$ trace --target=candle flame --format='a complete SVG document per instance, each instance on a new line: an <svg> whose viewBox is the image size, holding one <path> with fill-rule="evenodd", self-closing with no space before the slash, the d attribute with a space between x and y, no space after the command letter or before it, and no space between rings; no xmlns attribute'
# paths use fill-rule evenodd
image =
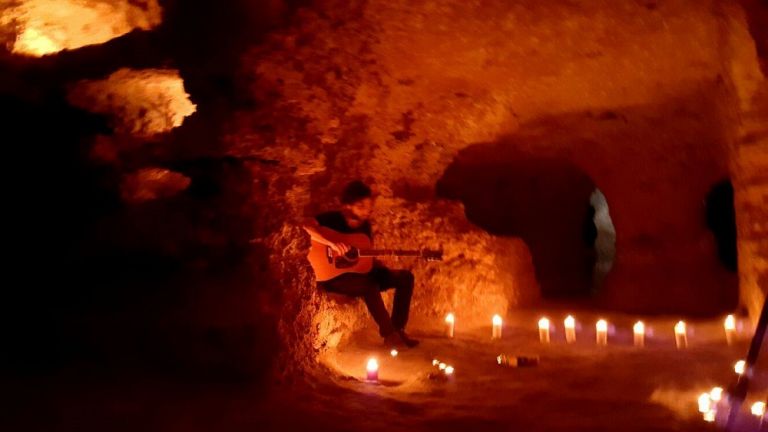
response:
<svg viewBox="0 0 768 432"><path fill-rule="evenodd" d="M501 326L502 324L502 319L500 315L497 314L493 316L492 321L493 325L497 326Z"/></svg>
<svg viewBox="0 0 768 432"><path fill-rule="evenodd" d="M724 323L725 330L735 330L736 326L736 323L734 315L728 315L725 320Z"/></svg>
<svg viewBox="0 0 768 432"><path fill-rule="evenodd" d="M607 328L608 326L607 321L603 320L605 319L601 319L597 321L596 326L596 330L599 332L607 332Z"/></svg>
<svg viewBox="0 0 768 432"><path fill-rule="evenodd" d="M454 368L451 366L447 366L444 371L445 374L448 375L452 375L454 372Z"/></svg>
<svg viewBox="0 0 768 432"><path fill-rule="evenodd" d="M497 356L497 363L500 364L501 364L503 359L502 355L498 355L500 356Z"/></svg>
<svg viewBox="0 0 768 432"><path fill-rule="evenodd" d="M744 374L746 364L744 360L738 360L734 365L734 372L740 375Z"/></svg>
<svg viewBox="0 0 768 432"><path fill-rule="evenodd" d="M432 360L432 365L435 366L436 366L440 363L439 360L435 359Z"/></svg>
<svg viewBox="0 0 768 432"><path fill-rule="evenodd" d="M709 422L711 422L710 423L715 421L716 411L714 410L710 410L706 412L703 417L704 421Z"/></svg>
<svg viewBox="0 0 768 432"><path fill-rule="evenodd" d="M455 317L453 313L449 313L445 318L445 322L448 323L454 323L455 321Z"/></svg>
<svg viewBox="0 0 768 432"><path fill-rule="evenodd" d="M643 322L641 321L639 321L635 323L633 327L633 332L636 334L644 334L645 330L645 326Z"/></svg>
<svg viewBox="0 0 768 432"><path fill-rule="evenodd" d="M438 368L441 370L445 370L447 366L446 364L441 362L440 364L439 362Z"/></svg>
<svg viewBox="0 0 768 432"><path fill-rule="evenodd" d="M713 388L712 388L709 394L711 400L717 402L721 400L723 391L723 388L719 387L715 387Z"/></svg>
<svg viewBox="0 0 768 432"><path fill-rule="evenodd" d="M565 318L564 323L565 328L572 329L576 328L575 327L575 319L571 316L570 315Z"/></svg>
<svg viewBox="0 0 768 432"><path fill-rule="evenodd" d="M550 324L550 322L548 318L542 318L538 321L538 325L539 329L542 329L549 330Z"/></svg>
<svg viewBox="0 0 768 432"><path fill-rule="evenodd" d="M366 368L368 372L374 372L378 371L379 367L378 361L374 358L372 358L368 360Z"/></svg>
<svg viewBox="0 0 768 432"><path fill-rule="evenodd" d="M699 412L704 413L702 414L709 412L711 409L711 403L712 401L709 394L707 393L703 393L699 396L698 401Z"/></svg>
<svg viewBox="0 0 768 432"><path fill-rule="evenodd" d="M760 417L764 416L766 410L766 406L765 402L760 401L762 402L755 402L751 407L751 413L756 416Z"/></svg>
<svg viewBox="0 0 768 432"><path fill-rule="evenodd" d="M393 357L397 357L399 353L396 349L392 349L390 352L390 355Z"/></svg>
<svg viewBox="0 0 768 432"><path fill-rule="evenodd" d="M676 324L674 328L675 333L679 335L682 335L686 333L686 326L685 322L681 320L677 323Z"/></svg>

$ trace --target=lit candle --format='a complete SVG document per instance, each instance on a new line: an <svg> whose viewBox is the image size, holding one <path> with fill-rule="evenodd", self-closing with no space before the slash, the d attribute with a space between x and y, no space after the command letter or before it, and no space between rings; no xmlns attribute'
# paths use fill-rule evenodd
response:
<svg viewBox="0 0 768 432"><path fill-rule="evenodd" d="M444 370L445 375L451 376L454 372L454 369L451 365L447 366L446 367Z"/></svg>
<svg viewBox="0 0 768 432"><path fill-rule="evenodd" d="M734 365L734 369L735 373L739 375L743 375L745 372L745 368L746 364L744 360L738 360Z"/></svg>
<svg viewBox="0 0 768 432"><path fill-rule="evenodd" d="M439 360L435 359L432 360L432 365L435 366L436 366L440 363Z"/></svg>
<svg viewBox="0 0 768 432"><path fill-rule="evenodd" d="M755 402L751 407L751 413L756 416L762 418L764 415L766 410L766 406L765 402L759 401L761 402Z"/></svg>
<svg viewBox="0 0 768 432"><path fill-rule="evenodd" d="M439 370L445 370L447 366L446 364L441 362L438 366Z"/></svg>
<svg viewBox="0 0 768 432"><path fill-rule="evenodd" d="M375 357L368 360L366 369L367 371L367 381L378 381L378 375L379 365Z"/></svg>
<svg viewBox="0 0 768 432"><path fill-rule="evenodd" d="M709 394L711 400L715 402L719 402L722 398L723 388L719 387L715 387L713 388L712 388Z"/></svg>
<svg viewBox="0 0 768 432"><path fill-rule="evenodd" d="M686 348L688 343L687 342L687 332L686 325L684 321L679 321L674 328L676 345L678 349Z"/></svg>
<svg viewBox="0 0 768 432"><path fill-rule="evenodd" d="M645 331L645 324L641 321L639 321L634 324L633 328L634 340L634 345L637 347L644 347Z"/></svg>
<svg viewBox="0 0 768 432"><path fill-rule="evenodd" d="M714 422L716 418L716 411L714 410L710 410L705 413L704 413L703 417L704 421L709 422Z"/></svg>
<svg viewBox="0 0 768 432"><path fill-rule="evenodd" d="M601 319L596 322L596 341L598 345L607 345L607 333L608 325L606 321Z"/></svg>
<svg viewBox="0 0 768 432"><path fill-rule="evenodd" d="M501 316L497 314L493 316L492 321L492 339L501 339L502 327L502 320Z"/></svg>
<svg viewBox="0 0 768 432"><path fill-rule="evenodd" d="M454 335L455 317L453 313L449 313L445 318L445 322L447 325L447 337L452 338L454 337Z"/></svg>
<svg viewBox="0 0 768 432"><path fill-rule="evenodd" d="M574 343L576 339L575 326L575 319L571 316L565 317L564 323L566 342L569 343Z"/></svg>
<svg viewBox="0 0 768 432"><path fill-rule="evenodd" d="M392 349L390 352L390 355L393 357L397 357L399 353L396 349Z"/></svg>
<svg viewBox="0 0 768 432"><path fill-rule="evenodd" d="M550 343L550 321L546 318L541 318L538 323L540 340L541 343Z"/></svg>
<svg viewBox="0 0 768 432"><path fill-rule="evenodd" d="M710 394L706 393L702 393L698 398L698 402L699 412L703 414L709 412L711 408L711 403L712 401L710 397Z"/></svg>
<svg viewBox="0 0 768 432"><path fill-rule="evenodd" d="M724 322L724 326L726 337L727 344L730 345L733 343L735 333L736 325L735 317L732 315L728 315Z"/></svg>

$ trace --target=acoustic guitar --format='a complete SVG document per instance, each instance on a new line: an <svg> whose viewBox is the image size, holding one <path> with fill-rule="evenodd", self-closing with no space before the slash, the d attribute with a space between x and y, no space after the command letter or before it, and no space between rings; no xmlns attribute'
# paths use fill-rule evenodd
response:
<svg viewBox="0 0 768 432"><path fill-rule="evenodd" d="M373 249L371 241L367 235L359 233L346 234L335 231L326 227L317 227L317 231L326 238L335 243L344 243L350 246L350 250L345 255L338 255L329 247L313 240L308 256L310 264L315 272L317 281L326 281L346 273L368 273L373 267L374 257L416 257L431 261L437 261L442 260L442 251L424 249L419 250Z"/></svg>

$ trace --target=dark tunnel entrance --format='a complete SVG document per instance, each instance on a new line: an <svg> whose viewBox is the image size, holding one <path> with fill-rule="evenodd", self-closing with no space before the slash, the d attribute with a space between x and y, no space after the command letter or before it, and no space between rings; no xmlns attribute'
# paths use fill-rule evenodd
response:
<svg viewBox="0 0 768 432"><path fill-rule="evenodd" d="M444 173L436 186L439 197L463 201L468 220L495 235L520 237L525 241L531 252L538 282L545 298L583 297L592 295L612 263L614 233L606 237L607 204L594 197L598 194L604 198L588 175L578 167L565 159L500 156L495 146L477 145L462 151ZM598 204L601 220L600 227L596 225ZM600 251L596 245L611 243Z"/></svg>
<svg viewBox="0 0 768 432"><path fill-rule="evenodd" d="M728 178L715 184L708 193L705 200L705 206L707 226L714 235L719 259L725 268L732 272L737 272L737 235L734 202L734 193L732 183Z"/></svg>

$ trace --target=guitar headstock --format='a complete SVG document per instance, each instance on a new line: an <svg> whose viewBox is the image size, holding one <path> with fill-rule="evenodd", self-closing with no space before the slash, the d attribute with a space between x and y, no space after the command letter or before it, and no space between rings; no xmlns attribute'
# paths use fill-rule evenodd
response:
<svg viewBox="0 0 768 432"><path fill-rule="evenodd" d="M443 255L443 251L441 250L433 250L425 249L421 251L421 256L424 260L429 261L442 261Z"/></svg>

